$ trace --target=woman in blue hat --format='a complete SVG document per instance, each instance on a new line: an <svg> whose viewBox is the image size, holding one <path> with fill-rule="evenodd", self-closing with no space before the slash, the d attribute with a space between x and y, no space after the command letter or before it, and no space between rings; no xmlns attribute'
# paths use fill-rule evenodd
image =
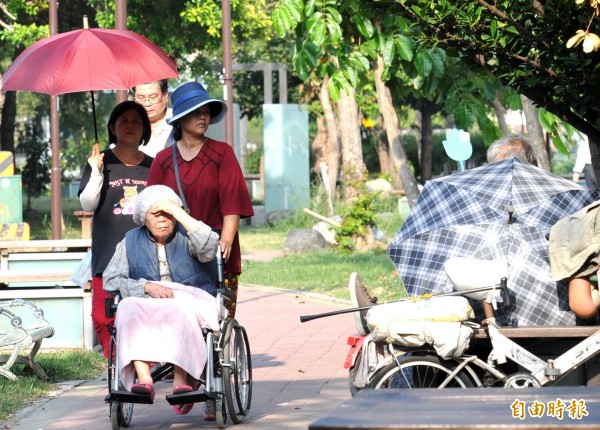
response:
<svg viewBox="0 0 600 430"><path fill-rule="evenodd" d="M219 241L225 262L224 269L226 287L237 296L237 288L238 278L241 272L241 254L238 233L239 219L253 216L253 211L250 197L243 173L233 150L229 144L211 139L205 135L210 124L219 123L225 116L227 109L225 102L210 97L202 85L196 82L189 82L178 87L171 96L173 115L168 121L174 128L173 137L177 144L159 151L149 172L148 185L161 184L167 185L180 195L189 208L191 216L205 223L219 233L220 237ZM235 298L229 305L229 318L233 318L235 311ZM179 177L179 187L175 167Z"/></svg>

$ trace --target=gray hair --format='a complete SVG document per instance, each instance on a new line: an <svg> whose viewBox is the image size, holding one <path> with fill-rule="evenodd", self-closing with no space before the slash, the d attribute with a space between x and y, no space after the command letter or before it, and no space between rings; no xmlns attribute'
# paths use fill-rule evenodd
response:
<svg viewBox="0 0 600 430"><path fill-rule="evenodd" d="M537 166L537 159L530 140L526 137L515 134L511 134L501 138L492 143L488 149L487 154L487 163L493 163L498 162L509 158L514 157L524 162Z"/></svg>

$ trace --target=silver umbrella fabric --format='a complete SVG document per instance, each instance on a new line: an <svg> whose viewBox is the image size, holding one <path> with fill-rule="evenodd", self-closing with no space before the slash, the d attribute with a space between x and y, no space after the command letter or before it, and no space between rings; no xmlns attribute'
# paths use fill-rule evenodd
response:
<svg viewBox="0 0 600 430"><path fill-rule="evenodd" d="M444 264L449 257L469 257L484 260L503 258L507 261L508 285L513 301L512 308L500 312L499 319L501 324L522 326L539 325L575 324L575 316L569 311L566 285L552 281L550 271L547 234L552 226L560 219L575 212L596 200L599 196L574 183L531 165L513 158L437 179L428 182L405 222L389 246L388 252L410 296L453 291L453 287L444 269Z"/></svg>

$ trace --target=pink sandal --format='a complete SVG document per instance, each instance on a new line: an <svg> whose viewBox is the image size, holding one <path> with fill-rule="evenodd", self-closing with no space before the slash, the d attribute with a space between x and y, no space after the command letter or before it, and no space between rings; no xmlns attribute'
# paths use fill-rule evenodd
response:
<svg viewBox="0 0 600 430"><path fill-rule="evenodd" d="M154 384L134 383L131 388L131 392L137 393L140 394L147 394L149 395L151 400L153 401L155 396L155 391L153 385Z"/></svg>
<svg viewBox="0 0 600 430"><path fill-rule="evenodd" d="M195 403L189 403L191 404L174 405L173 408L175 412L179 415L185 415L189 413L192 409ZM194 391L192 387L188 385L176 385L173 389L173 394L177 394L188 393Z"/></svg>

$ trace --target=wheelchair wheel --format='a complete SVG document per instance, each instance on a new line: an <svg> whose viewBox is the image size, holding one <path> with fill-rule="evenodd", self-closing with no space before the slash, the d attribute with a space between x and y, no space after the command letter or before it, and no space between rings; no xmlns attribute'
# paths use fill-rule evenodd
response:
<svg viewBox="0 0 600 430"><path fill-rule="evenodd" d="M240 423L243 416L247 415L251 404L252 384L252 380L251 357L247 333L243 327L239 326L237 321L234 319L228 322L225 332L223 351L223 382L228 411L232 421L236 424Z"/></svg>
<svg viewBox="0 0 600 430"><path fill-rule="evenodd" d="M131 422L133 411L133 403L112 402L110 412L112 429L115 430L120 430L118 429L129 427Z"/></svg>
<svg viewBox="0 0 600 430"><path fill-rule="evenodd" d="M215 413L216 423L219 429L224 429L226 423L227 417L227 413L225 403L222 396L219 396L215 403Z"/></svg>

